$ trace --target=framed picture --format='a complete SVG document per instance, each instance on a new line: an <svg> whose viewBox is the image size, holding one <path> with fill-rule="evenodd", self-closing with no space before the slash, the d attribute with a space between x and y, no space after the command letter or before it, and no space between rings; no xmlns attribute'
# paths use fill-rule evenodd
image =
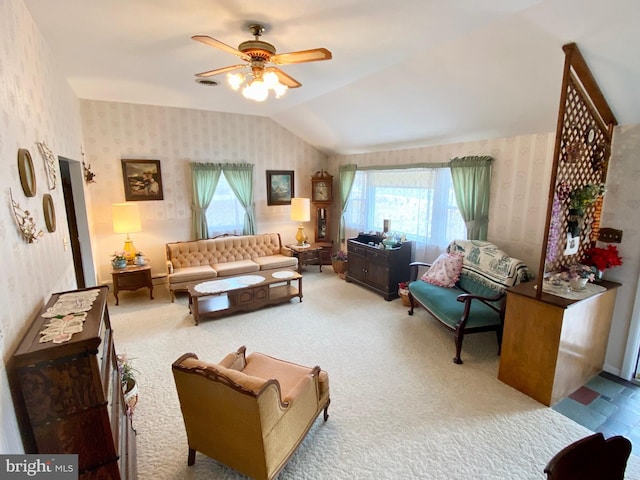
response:
<svg viewBox="0 0 640 480"><path fill-rule="evenodd" d="M294 171L284 171L266 170L267 190L267 202L268 206L277 205L291 205L291 198L294 197Z"/></svg>
<svg viewBox="0 0 640 480"><path fill-rule="evenodd" d="M122 159L122 164L124 188L126 201L163 200L163 191L160 164L160 160L134 160Z"/></svg>

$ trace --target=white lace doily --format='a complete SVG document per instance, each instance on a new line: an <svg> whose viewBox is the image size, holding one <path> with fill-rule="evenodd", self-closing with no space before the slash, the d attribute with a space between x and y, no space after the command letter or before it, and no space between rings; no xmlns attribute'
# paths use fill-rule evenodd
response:
<svg viewBox="0 0 640 480"><path fill-rule="evenodd" d="M273 275L271 276L277 279L286 279L291 278L295 275L293 271L278 271L271 274Z"/></svg>

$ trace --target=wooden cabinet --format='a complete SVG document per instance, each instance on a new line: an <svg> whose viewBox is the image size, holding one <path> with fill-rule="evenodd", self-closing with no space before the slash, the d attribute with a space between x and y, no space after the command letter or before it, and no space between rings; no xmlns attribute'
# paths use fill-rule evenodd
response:
<svg viewBox="0 0 640 480"><path fill-rule="evenodd" d="M346 280L354 282L369 288L382 295L387 301L398 297L398 283L409 280L410 269L409 264L414 260L414 242L405 242L392 249L383 249L377 248L383 238L374 235L361 234L357 237L347 241L348 258L348 268Z"/></svg>
<svg viewBox="0 0 640 480"><path fill-rule="evenodd" d="M548 406L553 405L585 384L602 370L604 362L618 283L601 281L606 290L582 300L570 300L544 292L538 300L533 283L523 283L507 290L506 310L498 379Z"/></svg>
<svg viewBox="0 0 640 480"><path fill-rule="evenodd" d="M137 479L135 435L126 407L121 385L121 378L116 365L116 356L107 306L107 286L54 294L34 320L8 363L9 380L26 453L37 454L49 453L78 454L79 479ZM41 316L65 293L86 292L93 291L98 294L86 316L82 331L72 335L71 339L62 343L40 343L41 332L51 319Z"/></svg>

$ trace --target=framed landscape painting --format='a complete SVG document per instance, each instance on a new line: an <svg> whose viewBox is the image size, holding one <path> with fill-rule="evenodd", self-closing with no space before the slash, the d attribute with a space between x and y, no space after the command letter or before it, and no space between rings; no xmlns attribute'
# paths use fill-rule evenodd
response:
<svg viewBox="0 0 640 480"><path fill-rule="evenodd" d="M160 164L160 160L134 160L122 159L122 164L124 188L126 201L163 200L163 191Z"/></svg>
<svg viewBox="0 0 640 480"><path fill-rule="evenodd" d="M291 198L294 197L294 171L286 171L266 170L267 182L267 202L268 206L277 205L291 205Z"/></svg>

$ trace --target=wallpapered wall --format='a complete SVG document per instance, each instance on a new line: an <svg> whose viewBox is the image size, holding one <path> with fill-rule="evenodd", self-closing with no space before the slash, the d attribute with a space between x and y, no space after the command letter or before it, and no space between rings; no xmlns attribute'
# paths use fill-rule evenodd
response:
<svg viewBox="0 0 640 480"><path fill-rule="evenodd" d="M71 252L63 247L63 238L68 237L61 184L53 190L48 189L44 163L35 142L44 141L56 155L78 158L82 141L79 110L77 99L57 68L56 63L33 22L28 11L20 0L1 0L0 5L0 161L2 165L0 184L2 203L0 210L0 243L3 248L3 273L0 277L0 430L0 453L18 453L22 451L22 444L15 420L13 405L8 388L5 366L29 322L53 292L76 288ZM9 189L20 206L29 210L38 225L45 233L36 244L28 244L22 240L11 213ZM37 191L35 197L26 198L21 188L17 165L17 152L19 148L28 148L34 162ZM46 232L42 208L42 196L45 192L52 195L57 215L57 230L53 233Z"/></svg>
<svg viewBox="0 0 640 480"><path fill-rule="evenodd" d="M111 232L110 203L124 201L120 158L149 158L162 160L165 201L141 202L144 231L134 236L138 247L149 251L155 270L163 270L163 243L191 237L188 161L246 161L256 164L255 178L258 231L282 231L292 240L296 229L288 217L289 207L266 207L265 169L296 170L296 194L310 195L309 175L327 165L325 156L268 119L212 112L88 101L79 102L56 67L56 63L21 0L0 1L0 161L4 167L0 183L5 208L0 208L0 239L5 251L3 262L5 275L0 276L0 439L1 453L20 453L22 446L6 379L5 364L29 321L53 292L75 287L71 252L63 247L67 229L61 187L48 192L43 162L34 142L45 141L56 155L80 160L82 143L97 178L85 191L96 237L96 257L100 267L99 280L104 280L108 267L108 254L122 245L122 239ZM549 134L329 158L327 171L337 176L338 164L402 164L416 162L441 162L456 156L486 154L496 157L491 196L489 238L532 265L537 263L542 236L553 136ZM623 242L619 246L625 265L608 271L605 277L623 284L619 290L606 360L607 371L620 371L640 269L640 202L636 186L640 180L637 152L640 144L640 125L616 127L603 214L603 225L624 230ZM28 245L20 237L9 208L9 188L21 205L32 212L40 228L45 230L41 204L43 192L53 195L58 221L57 232L45 234L36 244ZM16 162L17 148L28 148L33 156L38 187L36 198L25 198L21 191Z"/></svg>
<svg viewBox="0 0 640 480"><path fill-rule="evenodd" d="M536 274L538 269L546 217L546 209L553 154L555 134L531 135L500 139L352 155L330 156L328 170L337 172L339 165L354 163L358 165L396 165L445 162L454 157L469 155L490 155L494 157L490 201L488 240L494 242L512 255L525 261ZM640 251L636 248L640 241L640 198L637 194L637 185L640 181L640 165L637 160L640 141L640 125L616 127L607 181L608 191L605 196L601 226L624 230L623 241L618 247L624 262L623 266L606 271L605 278L622 284L618 291L604 368L615 375L620 373L627 342L640 271Z"/></svg>
<svg viewBox="0 0 640 480"><path fill-rule="evenodd" d="M96 175L96 183L89 186L92 203L91 215L95 223L95 250L99 269L99 281L110 281L109 255L115 250L122 248L124 236L112 234L111 215L111 204L125 201L122 177L121 159L160 159L164 196L164 201L138 201L142 219L142 232L133 234L134 245L150 258L154 275L166 271L164 248L166 242L192 239L191 190L191 178L189 162L244 162L254 164L254 195L258 233L280 232L284 243L294 242L296 224L289 219L290 206L266 206L266 170L294 170L295 196L310 196L311 175L326 165L326 156L268 118L227 113L87 100L80 101L87 160Z"/></svg>
<svg viewBox="0 0 640 480"><path fill-rule="evenodd" d="M551 164L549 160L553 154L554 134L544 134L452 144L392 151L330 157L330 171L338 171L339 165L354 163L361 166L374 165L403 165L417 163L438 163L445 162L455 157L470 155L492 155L495 160L492 167L492 178L490 204L488 238L510 254L525 261L533 271L537 271L546 213L546 201L551 170Z"/></svg>

